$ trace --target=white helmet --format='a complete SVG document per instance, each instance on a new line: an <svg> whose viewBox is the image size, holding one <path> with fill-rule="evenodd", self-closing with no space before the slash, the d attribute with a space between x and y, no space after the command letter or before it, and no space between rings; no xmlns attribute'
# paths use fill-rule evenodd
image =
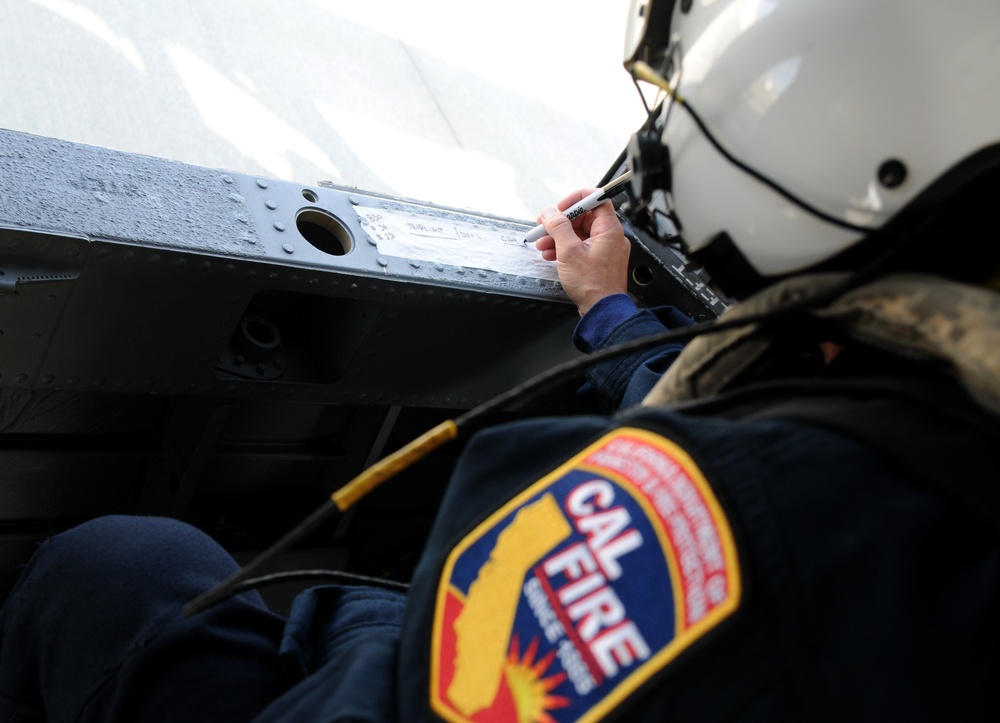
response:
<svg viewBox="0 0 1000 723"><path fill-rule="evenodd" d="M1000 166L1000 0L632 0L626 43L626 67L654 72L675 96L665 102L652 135L669 150L662 163L648 157L654 144L634 142L628 149L638 191L650 199L649 179L664 162L670 170L652 183L669 185L685 248L712 268L712 256L742 257L738 265L762 277L779 277L828 262L915 206L936 203L987 170Z"/></svg>

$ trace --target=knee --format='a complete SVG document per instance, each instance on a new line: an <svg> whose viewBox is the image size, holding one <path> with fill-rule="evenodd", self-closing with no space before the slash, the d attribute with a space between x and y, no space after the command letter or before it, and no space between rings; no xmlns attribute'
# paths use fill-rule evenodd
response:
<svg viewBox="0 0 1000 723"><path fill-rule="evenodd" d="M214 540L192 526L173 519L152 517L108 516L89 521L49 539L36 553L25 572L42 589L82 593L94 599L127 593L129 597L154 596L169 588L179 595L195 594L236 570L236 563Z"/></svg>
<svg viewBox="0 0 1000 723"><path fill-rule="evenodd" d="M133 675L160 675L170 668L178 651L212 646L213 635L227 642L230 630L222 619L189 621L179 617L183 605L237 568L233 559L207 535L184 523L164 518L115 516L95 519L51 538L37 550L0 614L0 678L10 691L31 684L34 697L44 694L44 700L62 709L80 710L96 691L134 659ZM239 614L247 610L244 600Z"/></svg>
<svg viewBox="0 0 1000 723"><path fill-rule="evenodd" d="M89 521L53 538L49 543L61 555L86 568L96 564L104 569L115 569L126 574L155 569L162 571L175 570L194 570L206 572L212 576L230 573L235 567L233 560L212 538L189 524L170 518L130 516L106 516Z"/></svg>

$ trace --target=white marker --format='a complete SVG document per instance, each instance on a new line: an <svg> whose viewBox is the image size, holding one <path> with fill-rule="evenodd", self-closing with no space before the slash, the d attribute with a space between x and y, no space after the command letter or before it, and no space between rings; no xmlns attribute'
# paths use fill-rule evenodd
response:
<svg viewBox="0 0 1000 723"><path fill-rule="evenodd" d="M612 181L562 212L571 220L596 207L606 200L614 196L631 178L633 172L627 171L623 175ZM543 225L539 225L527 233L524 244L532 243L547 235L547 231Z"/></svg>

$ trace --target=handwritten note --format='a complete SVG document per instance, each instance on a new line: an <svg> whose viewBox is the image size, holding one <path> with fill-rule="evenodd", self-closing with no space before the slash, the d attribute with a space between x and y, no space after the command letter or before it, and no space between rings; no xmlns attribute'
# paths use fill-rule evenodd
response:
<svg viewBox="0 0 1000 723"><path fill-rule="evenodd" d="M478 223L475 218L450 214L446 217L434 217L404 210L359 206L355 207L360 223L381 253L413 260L486 270L539 279L558 281L555 263L544 261L533 244L524 245L523 240L527 229L506 228Z"/></svg>

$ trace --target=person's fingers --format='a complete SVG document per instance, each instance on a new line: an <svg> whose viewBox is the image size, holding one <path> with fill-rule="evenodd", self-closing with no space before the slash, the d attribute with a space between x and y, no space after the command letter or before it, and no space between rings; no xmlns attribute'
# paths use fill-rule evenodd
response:
<svg viewBox="0 0 1000 723"><path fill-rule="evenodd" d="M547 261L556 261L557 255L554 238L553 240L551 236L545 236L535 242L535 248L541 253L541 257Z"/></svg>
<svg viewBox="0 0 1000 723"><path fill-rule="evenodd" d="M543 251L555 248L555 243L551 236L544 236L535 242L535 246L538 251Z"/></svg>
<svg viewBox="0 0 1000 723"><path fill-rule="evenodd" d="M619 225L616 212L613 203L606 201L600 204L593 209L591 218L593 223L598 222L606 223L610 222L613 227Z"/></svg>
<svg viewBox="0 0 1000 723"><path fill-rule="evenodd" d="M575 230L571 221L559 210L549 207L541 211L540 215L541 221L550 237L552 238L556 257L563 261L568 261L571 256L582 250L582 241Z"/></svg>
<svg viewBox="0 0 1000 723"><path fill-rule="evenodd" d="M600 246L615 247L631 247L625 236L613 205L609 202L605 202L591 211L588 227L589 236Z"/></svg>
<svg viewBox="0 0 1000 723"><path fill-rule="evenodd" d="M597 189L577 189L561 200L556 204L559 210L564 211L571 206L577 203L593 193Z"/></svg>

